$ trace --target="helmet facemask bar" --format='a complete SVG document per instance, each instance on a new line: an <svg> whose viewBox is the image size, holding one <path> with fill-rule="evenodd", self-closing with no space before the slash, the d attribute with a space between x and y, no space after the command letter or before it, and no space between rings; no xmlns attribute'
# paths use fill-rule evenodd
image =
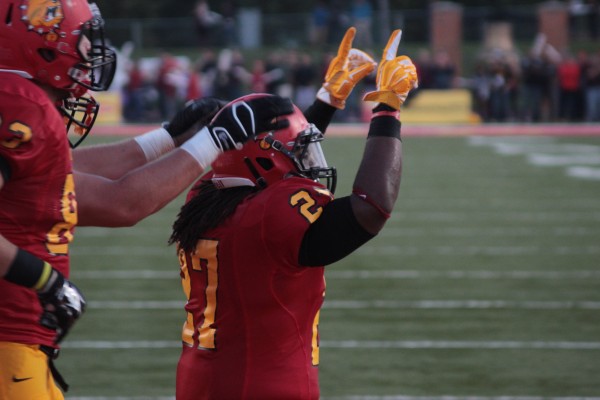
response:
<svg viewBox="0 0 600 400"><path fill-rule="evenodd" d="M78 52L83 61L75 65L69 72L72 79L80 85L88 89L95 91L103 91L107 90L112 82L116 69L116 52L108 45L104 35L104 22L95 3L90 5L93 15L92 19L84 24L82 28L82 33L78 45Z"/></svg>
<svg viewBox="0 0 600 400"><path fill-rule="evenodd" d="M63 100L59 108L63 115L66 121L67 135L71 148L75 148L86 138L95 122L99 109L99 105L93 97L88 94L84 96L76 98L70 98Z"/></svg>
<svg viewBox="0 0 600 400"><path fill-rule="evenodd" d="M326 186L331 193L335 192L337 181L337 175L335 167L329 167L326 160L320 143L325 137L314 124L310 124L305 130L299 133L292 149L293 159L300 173L305 176L313 180L318 181L322 179L326 180Z"/></svg>
<svg viewBox="0 0 600 400"><path fill-rule="evenodd" d="M298 134L294 142L287 145L293 145L290 151L278 140L277 140L270 134L264 139L276 150L284 154L292 160L299 174L315 181L325 179L327 188L331 193L335 192L337 181L337 175L335 167L328 167L320 143L324 139L324 135L318 130L314 124L310 124L307 128Z"/></svg>

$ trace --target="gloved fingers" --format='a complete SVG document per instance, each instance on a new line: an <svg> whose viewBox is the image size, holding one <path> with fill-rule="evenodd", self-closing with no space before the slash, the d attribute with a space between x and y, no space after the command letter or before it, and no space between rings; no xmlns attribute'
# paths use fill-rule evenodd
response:
<svg viewBox="0 0 600 400"><path fill-rule="evenodd" d="M352 48L352 43L354 39L356 32L356 28L350 27L346 32L342 40L338 49L337 57L338 61L336 62L341 62L342 69L344 65Z"/></svg>
<svg viewBox="0 0 600 400"><path fill-rule="evenodd" d="M401 39L402 33L402 29L398 29L393 31L384 50L382 60L394 60L396 57L398 47Z"/></svg>
<svg viewBox="0 0 600 400"><path fill-rule="evenodd" d="M337 55L332 59L330 63L326 73L325 80L328 81L338 72L343 70L347 68L348 56L351 50L353 41L356 31L355 27L350 27L346 32L342 40L338 49Z"/></svg>
<svg viewBox="0 0 600 400"><path fill-rule="evenodd" d="M373 66L373 70L377 64L370 55L358 49L352 48L349 53L348 58L348 69L351 71L365 64L369 64Z"/></svg>
<svg viewBox="0 0 600 400"><path fill-rule="evenodd" d="M356 83L368 75L375 69L375 65L370 63L366 63L353 70L349 73L349 79L350 79L352 83Z"/></svg>

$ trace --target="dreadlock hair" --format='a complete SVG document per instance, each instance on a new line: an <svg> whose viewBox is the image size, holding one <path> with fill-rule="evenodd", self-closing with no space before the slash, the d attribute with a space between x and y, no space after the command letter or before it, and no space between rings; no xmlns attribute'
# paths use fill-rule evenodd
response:
<svg viewBox="0 0 600 400"><path fill-rule="evenodd" d="M197 194L186 203L182 207L173 225L173 230L169 240L168 244L178 243L179 247L187 252L193 251L201 235L208 230L216 227L233 214L237 206L246 198L260 189L248 186L235 187L224 189L217 189L211 180L201 182L192 189L197 190Z"/></svg>

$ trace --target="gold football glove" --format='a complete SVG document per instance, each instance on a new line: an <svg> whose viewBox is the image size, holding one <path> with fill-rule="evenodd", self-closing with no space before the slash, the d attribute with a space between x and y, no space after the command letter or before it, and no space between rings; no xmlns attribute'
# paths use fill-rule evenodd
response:
<svg viewBox="0 0 600 400"><path fill-rule="evenodd" d="M377 64L369 55L360 50L352 48L352 44L356 31L355 27L351 27L347 31L339 47L337 55L330 63L326 74L324 83L316 95L318 99L338 109L344 109L346 100L357 83L374 70Z"/></svg>
<svg viewBox="0 0 600 400"><path fill-rule="evenodd" d="M398 29L393 32L384 50L383 56L379 65L376 81L377 90L367 93L362 100L383 103L397 110L399 110L411 90L418 87L418 78L416 68L409 57L405 56L396 57L398 47L401 38L402 30Z"/></svg>

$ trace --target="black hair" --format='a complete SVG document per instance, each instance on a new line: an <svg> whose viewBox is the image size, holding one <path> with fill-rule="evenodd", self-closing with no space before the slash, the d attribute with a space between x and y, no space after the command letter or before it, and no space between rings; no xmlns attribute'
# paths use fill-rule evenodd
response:
<svg viewBox="0 0 600 400"><path fill-rule="evenodd" d="M197 191L196 195L183 205L172 227L173 229L168 244L178 243L179 247L187 252L191 252L195 247L197 242L203 233L218 226L230 216L231 216L237 207L244 199L257 192L259 189L255 187L245 186L235 187L224 189L217 189L211 181L202 181L192 189Z"/></svg>

